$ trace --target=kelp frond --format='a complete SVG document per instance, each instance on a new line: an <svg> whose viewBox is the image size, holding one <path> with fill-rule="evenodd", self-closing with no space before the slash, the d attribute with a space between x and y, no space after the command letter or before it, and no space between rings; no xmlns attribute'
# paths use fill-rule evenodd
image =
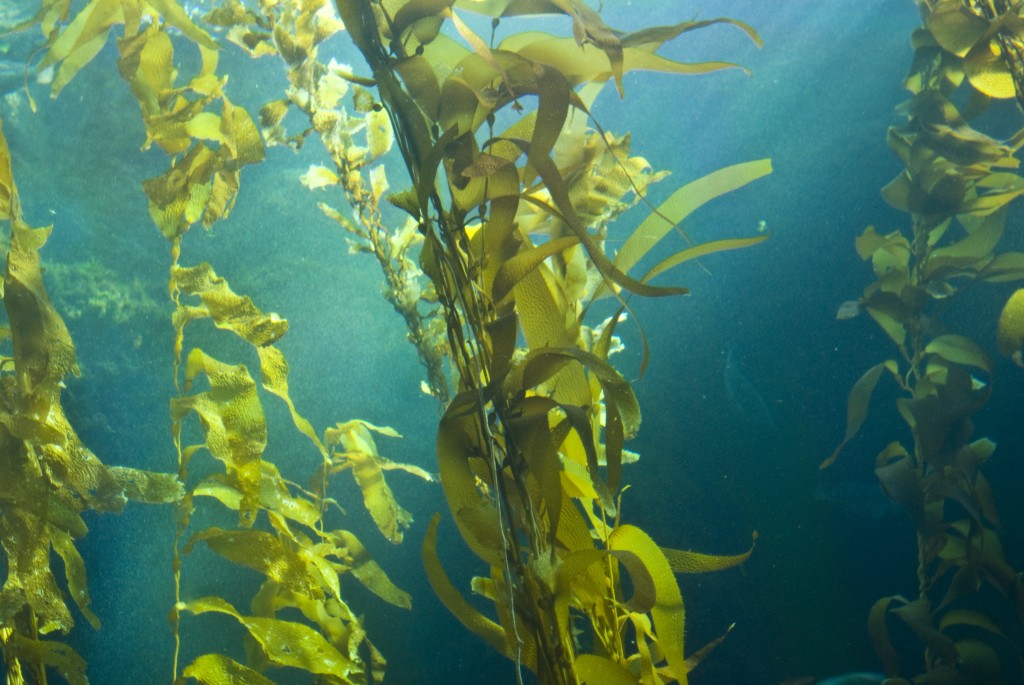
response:
<svg viewBox="0 0 1024 685"><path fill-rule="evenodd" d="M639 430L640 410L629 382L608 361L621 311L595 330L583 324L589 303L602 294L663 296L684 293L686 288L654 285L648 281L668 268L716 251L758 243L764 236L691 246L639 276L628 273L680 221L703 203L770 172L767 160L725 170L685 188L652 215L613 258L604 249L612 220L642 197L663 174L651 173L645 160L630 155L629 140L605 133L590 117L589 105L600 83L644 67L698 73L718 67L672 63L653 54L665 41L715 22L686 23L627 34L611 29L583 2L394 2L381 5L360 0L336 3L347 29L368 63L413 185L391 198L411 216L423 241L419 260L442 309L459 386L439 425L437 443L440 481L460 535L490 573L473 580L473 590L494 603L494 617L479 612L449 580L436 550L438 517L431 522L422 550L428 577L441 600L468 629L544 683L685 682L693 663L683 651L684 609L674 570L723 568L745 560L671 552L676 564L640 529L621 522L618 501L625 442ZM527 13L567 14L573 20L574 38L563 39L541 34L515 34L491 46L458 19L463 8L500 18ZM629 575L634 596L623 597L622 572ZM577 619L588 625L585 638L576 639Z"/></svg>

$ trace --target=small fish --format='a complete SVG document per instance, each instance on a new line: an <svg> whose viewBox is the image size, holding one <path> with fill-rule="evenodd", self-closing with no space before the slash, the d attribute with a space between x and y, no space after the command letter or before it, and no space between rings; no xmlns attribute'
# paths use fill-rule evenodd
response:
<svg viewBox="0 0 1024 685"><path fill-rule="evenodd" d="M856 317L861 313L862 309L860 302L857 300L850 300L842 303L837 310L836 317L837 320L847 320Z"/></svg>
<svg viewBox="0 0 1024 685"><path fill-rule="evenodd" d="M730 348L727 353L723 376L729 404L729 411L744 431L770 439L779 433L768 404L749 378L744 373L734 348Z"/></svg>

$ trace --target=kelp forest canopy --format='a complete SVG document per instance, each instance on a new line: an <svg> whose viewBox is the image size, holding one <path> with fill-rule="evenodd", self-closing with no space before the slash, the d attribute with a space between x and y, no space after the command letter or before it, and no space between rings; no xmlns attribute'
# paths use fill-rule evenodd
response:
<svg viewBox="0 0 1024 685"><path fill-rule="evenodd" d="M56 98L110 41L117 47L117 71L138 103L148 148L164 152L167 171L139 182L154 226L167 241L168 291L173 344L165 360L173 382L169 473L104 466L78 439L61 410L62 380L76 371L74 344L42 281L38 252L53 227L30 229L22 219L7 142L2 141L3 217L11 228L4 299L13 354L5 359L0 530L7 568L0 600L0 644L9 683L87 682L87 661L59 637L72 629L66 594L94 626L84 563L75 545L86 533L83 511L119 511L127 498L174 507L176 527L166 532L175 602L170 609L174 682L270 684L277 673L303 671L325 684L381 682L387 660L341 591L348 575L383 601L408 610L412 599L373 558L371 548L346 527L331 479L349 470L381 538L398 545L411 530L421 543L423 566L437 596L468 629L510 660L517 681L531 670L542 683L687 682L687 675L722 638L696 648L684 643L685 607L675 574L729 569L751 555L715 556L663 548L621 512L622 466L637 459L623 444L639 430L640 410L630 383L611 362L631 296L676 296L687 289L652 281L675 266L718 252L756 245L768 236L757 234L692 245L677 224L702 205L771 172L768 159L737 164L685 185L656 208L645 199L648 186L666 176L632 153L630 136L604 130L588 109L606 81L625 97L625 75L636 69L699 75L737 66L726 62L683 63L657 54L664 44L717 24L737 29L760 46L757 31L741 21L721 17L619 32L580 0L485 2L459 0L219 2L201 17L172 0L48 0L12 30L42 36L41 58L28 68L47 75ZM354 418L317 431L291 397L288 362L278 342L288 333L288 321L237 290L185 237L195 225L210 229L234 210L247 166L266 163L266 146L300 147L315 137L326 155L301 178L307 188L333 192L319 208L346 233L350 253L372 255L384 275L384 297L400 316L424 370L423 391L438 400L437 473L382 457L373 436L400 437L397 430ZM470 588L493 606L484 613L447 577L437 545L439 514L417 532L384 476L397 470L440 484L457 528L481 567ZM279 94L253 114L233 101L218 55L230 42L255 58L278 59L286 76ZM199 545L260 583L245 607L228 587L195 597L188 590ZM319 464L294 480L272 451L265 403L283 402L300 439ZM212 613L231 619L245 651L192 653L188 635L197 619ZM642 202L650 214L613 254L604 244L617 215ZM321 44L345 31L366 60L366 68L321 60ZM510 30L499 42L496 30L522 15L554 15L572 35ZM382 162L394 144L412 184L392 191ZM675 231L684 246L638 272L650 250ZM592 304L603 299L611 316L593 322ZM51 547L63 560L63 577L51 568ZM491 19L491 35L477 33L480 17ZM394 224L389 204L408 216Z"/></svg>

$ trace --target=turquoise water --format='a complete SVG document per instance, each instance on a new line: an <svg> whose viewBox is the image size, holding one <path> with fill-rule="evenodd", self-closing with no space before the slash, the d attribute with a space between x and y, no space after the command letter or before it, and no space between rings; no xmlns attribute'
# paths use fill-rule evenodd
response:
<svg viewBox="0 0 1024 685"><path fill-rule="evenodd" d="M847 392L863 371L891 353L886 338L866 316L836 322L839 303L859 296L871 273L853 250L853 240L871 223L884 232L904 226L907 218L887 205L878 192L902 167L885 143L912 54L908 37L920 18L911 0L705 0L605 0L603 17L611 25L630 29L694 17L734 16L755 26L766 43L760 51L727 25L694 32L665 51L677 59L727 59L749 68L696 77L629 74L624 102L607 88L594 111L608 131L633 131L633 151L673 175L650 193L655 205L685 181L730 164L771 156L775 173L706 207L683 227L697 241L751 234L764 225L772 238L755 248L711 256L675 276L693 291L685 298L635 302L650 345L651 365L635 386L645 418L639 437L626 446L642 458L626 470L625 516L667 546L725 554L747 548L753 529L761 536L755 554L741 569L680 579L687 606L687 646L703 645L735 623L735 630L692 675L692 683L774 684L793 678L880 669L864 630L868 608L881 595L916 593L914 531L909 519L857 511L859 486L872 487L874 455L902 428L895 413L877 410L829 477L858 487L823 489L817 466L844 434ZM53 101L42 84L31 85L40 109L32 114L23 95L0 100L0 109L28 222L55 225L44 254L50 290L74 337L83 376L68 380L63 402L81 437L105 463L168 471L176 468L167 401L174 393L167 285L168 244L151 223L140 181L163 172L167 158L157 149L139 152L145 137L136 102L116 71L116 50L110 45ZM437 405L419 389L422 372L397 316L380 296L380 273L369 258L348 255L342 233L315 206L329 197L303 188L297 178L322 158L318 143L299 151L271 147L264 163L244 170L237 208L209 234L192 230L182 253L211 262L236 290L289 320L290 330L280 344L290 364L294 403L316 428L355 418L396 427L405 437L378 440L383 455L433 470ZM89 534L81 543L101 632L80 621L68 641L89 660L91 682L112 685L170 680L172 639L165 616L174 599L170 573L172 513L167 507L130 505L122 516L88 516ZM412 611L387 606L353 583L343 587L388 664L387 683L513 683L514 667L461 628L429 590L418 551L429 516L448 509L440 488L391 471L388 482L415 519L402 546L391 546L378 534L349 478L338 478L336 497L346 505L345 526L358 533L394 581L413 595ZM1023 505L1015 495L1024 448L1020 417L1024 373L1000 359L993 397L975 428L1001 445L990 465L1009 561L1024 565ZM287 86L278 61L254 61L229 46L220 55L233 101L253 111ZM186 597L218 592L242 606L259 585L256 574L226 567L199 550L186 563ZM994 320L1011 287L1002 283L971 295L946 314L946 323L994 350ZM292 430L286 407L267 400L271 456L303 483L319 457ZM191 619L185 626L185 651L220 649L241 659L244 655L229 621ZM442 526L440 552L456 582L479 572L448 517ZM623 325L625 375L637 376L640 344L636 330ZM362 60L342 35L320 53L361 68ZM1006 239L1024 243L1019 208L1013 209ZM645 213L638 209L613 230L626 233ZM876 408L892 401L896 390L880 388ZM388 171L397 187L401 176L396 162Z"/></svg>

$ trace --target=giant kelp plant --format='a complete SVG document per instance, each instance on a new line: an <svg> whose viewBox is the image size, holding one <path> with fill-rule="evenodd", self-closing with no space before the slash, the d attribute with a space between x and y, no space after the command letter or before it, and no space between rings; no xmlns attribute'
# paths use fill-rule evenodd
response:
<svg viewBox="0 0 1024 685"><path fill-rule="evenodd" d="M1003 141L986 134L970 123L996 100L1024 99L1024 17L1019 3L982 0L920 0L924 24L913 33L914 60L905 84L912 97L900 107L908 120L889 130L889 144L907 168L882 191L887 202L910 215L910 230L880 234L871 226L855 242L859 256L872 262L875 278L858 301L844 304L840 319L866 310L896 347L898 355L867 370L850 393L846 438L822 466L830 465L864 422L872 393L883 374L893 378L901 391L896 410L909 429L911 442L893 441L878 454L874 470L885 492L908 512L916 527L918 589L915 597L891 596L877 601L868 619L872 640L889 676L908 676L893 682L962 683L1019 682L1024 675L1021 623L1024 618L1024 581L1004 556L998 534L999 516L982 466L997 450L993 440L975 437L972 418L987 404L995 365L980 345L966 334L948 332L939 319L969 286L1024 280L1024 253L998 250L1007 228L1008 204L1024 192L1024 179L1017 172L1024 128ZM890 634L889 614L897 616L924 645L923 672L909 679L921 666L905 666ZM1021 296L1012 297L999 322L999 344L1005 354L1021 358Z"/></svg>
<svg viewBox="0 0 1024 685"><path fill-rule="evenodd" d="M182 486L172 475L104 465L78 437L61 407L60 395L64 377L77 371L74 346L63 320L51 304L42 277L39 254L53 227L31 227L25 222L13 176L7 142L0 129L0 219L10 224L6 272L0 282L7 322L1 334L11 343L12 353L0 361L0 541L7 564L3 588L0 592L0 645L9 683L46 682L45 668L52 668L72 684L85 683L85 661L65 644L45 637L57 631L65 633L74 625L71 614L50 562L54 553L62 559L67 591L85 618L97 629L101 621L91 610L85 566L74 542L88 532L82 516L84 511L121 512L128 499L149 502L172 503L181 500Z"/></svg>
<svg viewBox="0 0 1024 685"><path fill-rule="evenodd" d="M763 235L688 246L633 276L630 272L681 220L706 202L771 172L767 159L726 168L682 187L638 226L613 257L604 250L610 222L662 177L630 153L630 138L605 132L588 111L601 86L611 79L623 95L625 74L638 69L697 75L736 65L676 62L656 54L664 43L715 24L735 26L759 43L755 30L734 19L711 19L623 32L611 28L581 0L293 0L220 3L198 24L173 0L46 0L27 29L41 29L47 48L40 67L55 67L54 96L91 61L117 29L118 70L139 102L147 141L169 155L169 170L142 183L153 221L170 244L169 279L174 345L168 359L178 393L170 401L177 476L99 467L59 412L59 381L74 365L70 340L43 292L36 253L44 234L24 228L8 169L5 183L12 236L4 294L14 353L6 362L4 474L17 474L0 487L4 547L9 569L0 600L0 637L11 682L46 682L47 666L74 683L85 682L84 661L68 647L40 636L71 627L49 568L50 546L64 559L71 595L89 617L83 567L69 540L85 531L76 515L86 508L117 508L93 492L175 503L173 633L175 682L268 684L274 667L305 671L324 684L380 682L386 664L341 593L339 575L349 573L387 602L408 607L410 596L394 586L353 533L335 526L330 476L351 469L375 524L389 541L399 543L411 521L382 477L396 467L431 480L428 472L381 458L371 434L397 435L392 429L352 420L318 433L294 406L288 387L288 365L277 344L288 322L234 291L208 262L183 263L183 238L195 224L208 228L232 211L244 167L264 161L264 143L298 146L315 133L334 167L313 166L303 179L310 188L340 188L355 217L325 204L321 208L351 235L351 251L373 253L384 272L387 299L401 315L426 371L424 387L444 408L437 436L438 475L460 534L488 573L473 580L473 590L494 604L492 618L477 610L447 578L437 551L438 516L428 525L421 551L429 580L443 603L477 635L541 683L686 683L687 674L713 645L684 650L684 604L674 573L722 569L741 563L750 553L720 557L663 548L621 517L622 464L636 458L623 445L639 429L640 411L630 384L610 362L630 295L663 296L686 292L650 282L668 269L714 252L754 245ZM260 110L263 141L252 116L228 99L212 27L255 57L277 55L287 67L288 90ZM188 553L200 542L230 563L257 571L263 580L246 610L218 596L191 597L187 590ZM284 401L297 429L320 459L307 489L284 478L269 453L262 404L266 392ZM246 663L219 653L200 654L179 666L185 614L228 614L242 627ZM205 322L244 342L251 355L225 362L192 343L188 333ZM572 22L572 38L526 30L495 41L499 24L521 14L556 15ZM370 67L370 74L318 59L318 47L344 27ZM378 160L396 140L412 185L392 194ZM202 526L204 501L237 512L237 527ZM175 55L183 41L199 48L198 65L190 75ZM491 17L491 37L483 39L462 16L467 11ZM384 219L384 199L409 215L403 226L389 230ZM310 127L289 136L284 123L293 108L307 118ZM215 459L203 478L192 476L194 460L205 450ZM602 298L612 315L596 326L584 320Z"/></svg>
<svg viewBox="0 0 1024 685"><path fill-rule="evenodd" d="M440 422L437 443L441 482L461 537L491 572L472 581L474 590L494 603L497 621L482 614L450 583L436 552L438 517L431 522L422 550L429 579L444 603L466 626L516 663L535 672L540 683L684 682L696 659L683 651L684 608L673 571L722 568L745 557L717 558L660 549L643 530L621 522L618 502L624 441L639 429L639 409L629 383L608 361L612 337L630 293L653 296L679 294L683 289L651 285L650 280L668 268L711 251L741 246L735 242L688 247L635 277L626 273L692 207L768 172L767 162L743 164L672 200L637 229L613 260L604 252L603 233L591 233L587 190L577 160L552 154L566 124L590 114L577 86L614 79L621 94L623 73L633 69L694 70L656 55L662 43L718 21L735 24L757 39L749 28L731 20L689 22L626 33L612 29L580 2L337 2L340 15L368 64L413 183L391 199L414 219L424 241L420 260L443 308L459 389ZM497 26L507 17L525 13L569 16L574 39L534 32L515 34L497 43L480 38L458 15L463 8L486 12ZM614 293L622 305L594 336L584 333L583 319L595 297ZM469 47L440 32L449 22ZM634 593L623 596L622 572L628 573Z"/></svg>

